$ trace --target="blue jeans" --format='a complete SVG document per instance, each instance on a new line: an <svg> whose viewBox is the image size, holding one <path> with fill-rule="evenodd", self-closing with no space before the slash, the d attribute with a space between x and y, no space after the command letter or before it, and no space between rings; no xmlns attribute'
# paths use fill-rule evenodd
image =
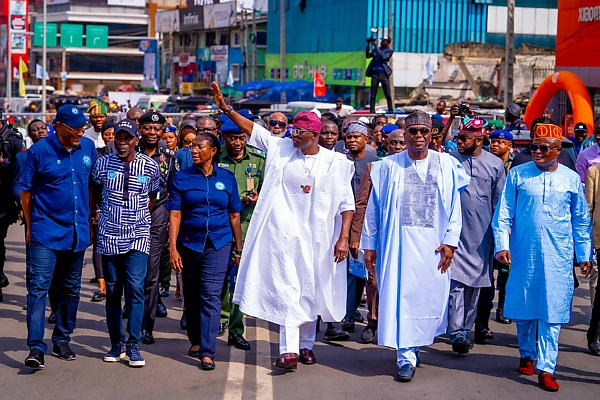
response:
<svg viewBox="0 0 600 400"><path fill-rule="evenodd" d="M144 281L146 274L148 258L148 254L136 250L132 250L124 254L114 255L102 255L102 261L103 273L106 284L106 301L105 306L108 331L112 345L120 343L134 344L141 340L142 321L144 310ZM126 309L128 314L127 329L129 336L127 340L122 328L122 316L121 297L125 290Z"/></svg>
<svg viewBox="0 0 600 400"><path fill-rule="evenodd" d="M216 344L216 339L219 327L221 307L221 293L228 267L228 263L231 251L231 241L220 249L216 249L208 238L203 252L199 253L188 248L178 241L177 248L181 256L183 265L182 276L187 322L187 330L188 338L191 344L200 346L200 358L207 357L214 359Z"/></svg>
<svg viewBox="0 0 600 400"><path fill-rule="evenodd" d="M66 250L53 250L32 239L29 248L30 261L27 266L26 281L28 293L27 298L27 325L28 331L27 344L30 349L39 349L45 353L48 347L44 342L46 299L54 274L59 274L59 280L57 284L59 302L56 315L57 319L51 339L54 344L61 342L70 343L70 335L76 327L76 317L80 296L81 279L84 255L84 251L77 252Z"/></svg>

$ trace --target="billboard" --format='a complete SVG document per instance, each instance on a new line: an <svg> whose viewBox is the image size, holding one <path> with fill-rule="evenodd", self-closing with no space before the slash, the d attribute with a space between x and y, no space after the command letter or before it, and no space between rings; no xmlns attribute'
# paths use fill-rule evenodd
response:
<svg viewBox="0 0 600 400"><path fill-rule="evenodd" d="M204 11L204 28L208 29L230 27L235 23L236 19L235 2L226 2L228 3L223 3L211 5L207 5L203 7Z"/></svg>
<svg viewBox="0 0 600 400"><path fill-rule="evenodd" d="M600 52L598 52L598 44L600 41L600 0L559 0L558 7L558 26L556 42L556 67L600 67Z"/></svg>

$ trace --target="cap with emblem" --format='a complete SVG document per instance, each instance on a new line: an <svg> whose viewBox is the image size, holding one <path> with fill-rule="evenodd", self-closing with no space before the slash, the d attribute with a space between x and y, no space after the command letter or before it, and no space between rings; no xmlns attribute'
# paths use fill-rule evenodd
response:
<svg viewBox="0 0 600 400"><path fill-rule="evenodd" d="M443 120L435 118L432 117L432 123L431 134L433 135L437 135L441 134L445 126Z"/></svg>
<svg viewBox="0 0 600 400"><path fill-rule="evenodd" d="M535 124L535 129L533 133L533 139L551 139L562 140L562 130L559 126L552 124L545 123Z"/></svg>
<svg viewBox="0 0 600 400"><path fill-rule="evenodd" d="M114 133L116 137L116 135L121 132L125 132L129 134L130 136L135 138L139 136L139 132L137 124L133 120L127 119L123 119L117 123L117 126Z"/></svg>
<svg viewBox="0 0 600 400"><path fill-rule="evenodd" d="M492 130L500 129L501 130L505 128L505 125L499 120L488 120L488 122L487 127L491 129Z"/></svg>
<svg viewBox="0 0 600 400"><path fill-rule="evenodd" d="M587 125L586 124L582 122L578 122L575 126L574 128L574 132L583 132L587 133L588 131Z"/></svg>
<svg viewBox="0 0 600 400"><path fill-rule="evenodd" d="M505 130L501 129L496 129L498 130L494 130L489 136L489 139L500 139L512 141L513 139L513 135L509 132Z"/></svg>
<svg viewBox="0 0 600 400"><path fill-rule="evenodd" d="M106 115L107 113L107 109L105 105L101 102L98 100L93 100L90 104L86 112L90 115Z"/></svg>
<svg viewBox="0 0 600 400"><path fill-rule="evenodd" d="M252 112L251 110L247 109L242 109L238 111L238 115L239 114L246 118L250 120L253 120L260 117Z"/></svg>
<svg viewBox="0 0 600 400"><path fill-rule="evenodd" d="M72 128L77 128L90 123L83 113L79 108L71 104L67 104L59 108L56 115L53 123L59 122L64 124Z"/></svg>
<svg viewBox="0 0 600 400"><path fill-rule="evenodd" d="M140 125L147 124L159 124L164 125L166 121L165 117L160 113L156 112L152 111L154 112L148 112L139 117L138 122Z"/></svg>
<svg viewBox="0 0 600 400"><path fill-rule="evenodd" d="M485 130L483 128L487 127L487 120L477 115L467 115L462 119L462 123L458 130L461 132L473 133L483 135Z"/></svg>
<svg viewBox="0 0 600 400"><path fill-rule="evenodd" d="M167 133L175 133L173 134L177 135L177 129L176 127L171 125L166 125L168 126L164 126L163 131L163 132Z"/></svg>

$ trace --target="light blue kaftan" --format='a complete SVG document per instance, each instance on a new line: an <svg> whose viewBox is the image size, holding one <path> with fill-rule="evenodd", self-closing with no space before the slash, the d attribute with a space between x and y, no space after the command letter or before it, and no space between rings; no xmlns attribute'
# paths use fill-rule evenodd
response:
<svg viewBox="0 0 600 400"><path fill-rule="evenodd" d="M527 321L537 319L550 323L569 323L574 288L573 277L573 247L579 262L591 260L591 221L579 175L559 163L558 169L552 172L543 172L531 161L510 170L492 221L495 241L495 251L510 250L512 263L506 290L505 317Z"/></svg>

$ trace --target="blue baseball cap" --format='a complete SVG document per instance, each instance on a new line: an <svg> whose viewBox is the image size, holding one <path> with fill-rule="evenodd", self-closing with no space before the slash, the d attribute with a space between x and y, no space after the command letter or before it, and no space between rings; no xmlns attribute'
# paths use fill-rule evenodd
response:
<svg viewBox="0 0 600 400"><path fill-rule="evenodd" d="M489 139L501 139L513 141L513 135L509 132L505 130L499 129L501 130L495 130L489 135Z"/></svg>
<svg viewBox="0 0 600 400"><path fill-rule="evenodd" d="M227 118L227 119L220 128L220 132L223 134L239 134L243 133L241 130L231 119Z"/></svg>
<svg viewBox="0 0 600 400"><path fill-rule="evenodd" d="M86 124L90 124L89 120L85 116L83 112L77 107L71 104L67 104L59 108L55 117L53 123L59 122L64 124L72 128L78 128Z"/></svg>
<svg viewBox="0 0 600 400"><path fill-rule="evenodd" d="M139 130L137 125L135 121L128 119L124 119L120 121L119 121L116 127L114 132L115 136L120 132L126 132L135 138L139 136Z"/></svg>
<svg viewBox="0 0 600 400"><path fill-rule="evenodd" d="M397 125L393 124L386 124L381 128L381 132L384 133L388 134L395 130L399 129Z"/></svg>
<svg viewBox="0 0 600 400"><path fill-rule="evenodd" d="M253 120L259 117L256 114L252 113L252 111L248 109L242 109L236 112L246 118L250 120Z"/></svg>

